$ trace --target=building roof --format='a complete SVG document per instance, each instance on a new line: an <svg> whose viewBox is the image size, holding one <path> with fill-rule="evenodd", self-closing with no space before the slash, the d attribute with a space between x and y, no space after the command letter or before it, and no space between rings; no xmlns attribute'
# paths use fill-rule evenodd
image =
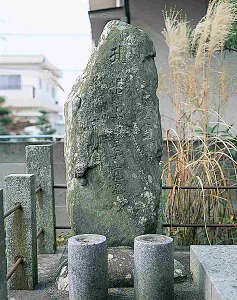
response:
<svg viewBox="0 0 237 300"><path fill-rule="evenodd" d="M45 56L41 55L0 55L0 68L4 66L5 67L11 67L15 66L19 67L22 65L31 65L37 66L41 69L49 71L56 77L58 78L62 77L62 72L47 60Z"/></svg>

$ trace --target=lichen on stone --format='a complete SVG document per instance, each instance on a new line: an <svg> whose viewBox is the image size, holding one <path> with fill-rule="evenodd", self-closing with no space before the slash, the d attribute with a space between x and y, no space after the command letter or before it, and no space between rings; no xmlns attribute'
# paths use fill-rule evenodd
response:
<svg viewBox="0 0 237 300"><path fill-rule="evenodd" d="M154 61L155 51L152 41L145 32L135 27L120 21L111 21L105 27L98 45L94 50L83 74L75 83L65 105L66 132L65 141L65 155L68 190L67 197L67 204L72 227L75 233L97 233L106 235L109 245L131 245L135 236L150 231L155 232L158 215L160 192L160 171L159 164L162 151L162 141L158 100L156 94L158 78Z"/></svg>

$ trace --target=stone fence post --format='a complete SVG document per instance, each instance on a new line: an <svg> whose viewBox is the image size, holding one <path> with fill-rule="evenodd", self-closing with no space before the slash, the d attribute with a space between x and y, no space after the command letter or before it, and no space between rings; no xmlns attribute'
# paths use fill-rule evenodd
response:
<svg viewBox="0 0 237 300"><path fill-rule="evenodd" d="M26 146L26 172L30 174L34 174L36 177L36 187L41 186L42 190L39 194L39 197L37 207L37 224L38 230L43 229L43 234L41 234L39 238L38 249L39 254L51 254L55 253L56 247L55 214L55 203L54 190L53 186L54 184L53 161L53 145L32 145L30 146Z"/></svg>
<svg viewBox="0 0 237 300"><path fill-rule="evenodd" d="M7 291L6 272L6 268L5 243L4 223L3 216L3 191L4 190L0 189L0 295L2 300L8 300Z"/></svg>
<svg viewBox="0 0 237 300"><path fill-rule="evenodd" d="M29 290L34 288L38 280L37 259L37 254L36 209L35 178L34 174L25 174L23 175L10 175L5 178L5 197L4 206L5 210L9 210L18 203L21 203L21 208L16 211L11 215L6 218L6 238L7 264L8 270L11 269L14 264L19 258L23 258L23 263L19 265L12 277L9 280L9 288L14 289L20 289Z"/></svg>

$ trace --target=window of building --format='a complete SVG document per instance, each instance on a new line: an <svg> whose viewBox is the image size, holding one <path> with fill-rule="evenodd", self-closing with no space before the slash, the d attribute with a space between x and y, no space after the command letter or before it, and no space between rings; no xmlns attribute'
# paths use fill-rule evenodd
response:
<svg viewBox="0 0 237 300"><path fill-rule="evenodd" d="M39 88L42 89L42 79L39 79Z"/></svg>
<svg viewBox="0 0 237 300"><path fill-rule="evenodd" d="M0 75L0 89L21 89L21 75Z"/></svg>
<svg viewBox="0 0 237 300"><path fill-rule="evenodd" d="M90 0L90 11L100 10L107 9L122 7L124 5L124 1L122 0L99 0L101 1L94 0Z"/></svg>
<svg viewBox="0 0 237 300"><path fill-rule="evenodd" d="M34 86L32 89L32 97L35 98L36 94L36 90Z"/></svg>
<svg viewBox="0 0 237 300"><path fill-rule="evenodd" d="M55 98L55 87L52 87L51 90L51 94L52 98Z"/></svg>

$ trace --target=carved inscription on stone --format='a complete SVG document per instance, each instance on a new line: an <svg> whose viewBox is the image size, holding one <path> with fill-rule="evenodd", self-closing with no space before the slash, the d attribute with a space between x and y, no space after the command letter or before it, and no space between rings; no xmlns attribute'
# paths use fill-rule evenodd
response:
<svg viewBox="0 0 237 300"><path fill-rule="evenodd" d="M113 96L114 95L120 95L118 96L122 95L125 85L125 81L121 78L116 78L114 84L114 88L113 86L110 90Z"/></svg>
<svg viewBox="0 0 237 300"><path fill-rule="evenodd" d="M120 45L116 46L112 48L111 47L110 53L110 57L109 55L111 63L119 62L123 63L126 63L125 48Z"/></svg>
<svg viewBox="0 0 237 300"><path fill-rule="evenodd" d="M111 21L106 25L100 41L91 58L82 76L73 87L65 106L66 133L65 142L65 155L67 174L67 205L73 231L77 234L86 233L95 233L105 235L110 246L127 245L132 245L135 236L147 233L156 233L160 192L160 161L162 142L158 100L156 95L157 83L157 72L154 62L155 51L152 42L145 32L121 21Z"/></svg>

